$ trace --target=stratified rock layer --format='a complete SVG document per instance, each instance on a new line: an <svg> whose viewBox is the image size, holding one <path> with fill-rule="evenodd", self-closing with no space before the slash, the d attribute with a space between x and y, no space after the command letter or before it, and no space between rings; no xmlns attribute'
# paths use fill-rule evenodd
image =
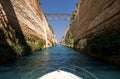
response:
<svg viewBox="0 0 120 79"><path fill-rule="evenodd" d="M74 40L81 39L79 38L90 37L92 35L96 34L103 31L107 29L107 30L110 29L120 29L120 1L118 0L81 0L81 2L80 2L78 7L79 7L78 13L73 21L71 25L72 27L71 26L71 31L73 35Z"/></svg>
<svg viewBox="0 0 120 79"><path fill-rule="evenodd" d="M63 39L62 38L62 43L63 43L68 46L84 52L89 55L94 56L101 59L106 60L115 64L119 64L120 66L120 55L118 51L120 51L118 47L114 46L116 47L116 50L115 51L109 51L110 48L108 47L111 47L116 44L116 45L120 45L119 40L116 40L119 39L120 25L120 0L80 0L80 3L78 5L71 18L71 22L69 26L69 30L67 29ZM99 47L104 50L109 52L102 53L102 50L100 54L97 53L99 52L91 52L90 49L93 51L98 51L99 49ZM119 35L115 37L119 37L116 39L114 38L108 38L113 35L115 35L113 34ZM103 41L101 40L105 40L108 39L108 41L101 42ZM87 44L89 43L87 42L91 40L93 42L89 42L90 45ZM100 44L103 43L107 46L101 47L104 44ZM100 36L101 36L98 40L97 37ZM100 46L97 46L96 44L102 45ZM95 39L91 39L95 37L96 36L97 36ZM95 43L97 39L98 43ZM93 47L95 48L90 48L89 46ZM96 46L98 47L94 47L94 45ZM106 37L103 36L107 35L106 36ZM117 49L117 52L114 52L116 51ZM93 49L96 48L98 49ZM106 55L104 54L107 53ZM109 40L109 44L108 42ZM105 38L102 38L103 37ZM73 42L75 43L72 43Z"/></svg>
<svg viewBox="0 0 120 79"><path fill-rule="evenodd" d="M1 45L0 52L0 60L3 61L7 61L8 59L12 59L18 57L27 53L27 54L31 53L31 51L37 50L43 48L51 46L56 44L56 38L51 28L47 22L44 14L43 13L39 3L38 0L0 0L0 47ZM10 57L8 56L9 54L10 56ZM4 51L7 50L9 51ZM7 52L6 54L4 53ZM16 52L18 53L15 53Z"/></svg>

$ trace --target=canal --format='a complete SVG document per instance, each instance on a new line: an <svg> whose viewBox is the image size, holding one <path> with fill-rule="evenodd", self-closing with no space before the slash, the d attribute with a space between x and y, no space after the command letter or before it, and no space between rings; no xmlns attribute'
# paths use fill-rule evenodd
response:
<svg viewBox="0 0 120 79"><path fill-rule="evenodd" d="M62 66L66 66L66 67L71 65L75 65L83 68L91 72L96 75L99 79L120 79L120 68L115 66L110 65L102 61L98 60L86 55L64 46L58 45L57 46L49 47L51 48L44 49L40 51L35 52L37 53L33 53L33 54L28 56L22 57L13 62L11 62L5 65L0 66L0 79L21 79L21 77L30 72L38 68L46 68L53 67L58 68ZM39 72L41 72L45 71L45 69L44 69Z"/></svg>

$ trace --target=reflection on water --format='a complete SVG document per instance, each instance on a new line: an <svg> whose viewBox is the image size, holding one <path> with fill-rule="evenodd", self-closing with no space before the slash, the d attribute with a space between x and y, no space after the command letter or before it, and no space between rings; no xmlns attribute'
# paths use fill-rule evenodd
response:
<svg viewBox="0 0 120 79"><path fill-rule="evenodd" d="M57 46L56 46L45 49L41 51L39 51L29 56L23 57L13 62L3 66L0 66L0 79L21 79L21 77L27 73L36 69L37 68L44 68L40 71L42 72L45 71L46 66L47 68L51 67L54 68L58 68L62 66L67 66L65 67L72 65L76 65L82 67L91 72L97 76L100 78L98 79L120 79L120 68L106 64L106 63L92 58L88 56L81 53L79 53L71 49L64 46L59 46L61 45Z"/></svg>

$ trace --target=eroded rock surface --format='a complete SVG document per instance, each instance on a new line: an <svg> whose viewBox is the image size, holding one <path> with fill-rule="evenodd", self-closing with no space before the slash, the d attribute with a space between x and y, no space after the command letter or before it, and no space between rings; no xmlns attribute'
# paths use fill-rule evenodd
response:
<svg viewBox="0 0 120 79"><path fill-rule="evenodd" d="M12 59L18 57L22 55L31 53L31 51L33 51L47 47L51 46L57 43L56 38L51 28L46 20L45 16L42 10L38 1L39 0L0 0L0 47L0 55L1 61L7 61L8 59ZM5 53L6 51L6 55Z"/></svg>
<svg viewBox="0 0 120 79"><path fill-rule="evenodd" d="M69 26L69 30L67 29L63 39L62 38L62 43L68 46L78 50L82 51L87 54L93 56L94 56L101 59L106 60L113 63L118 64L120 65L120 53L119 55L120 51L119 49L120 43L120 23L120 0L80 0L80 2L78 5L71 18L71 22Z"/></svg>

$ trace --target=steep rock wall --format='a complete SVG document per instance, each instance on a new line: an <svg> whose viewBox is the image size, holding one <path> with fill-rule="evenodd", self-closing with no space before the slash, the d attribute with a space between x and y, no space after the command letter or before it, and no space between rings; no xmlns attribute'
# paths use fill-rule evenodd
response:
<svg viewBox="0 0 120 79"><path fill-rule="evenodd" d="M73 47L74 42L73 39L72 34L70 30L70 26L68 26L63 37L62 38L61 44L62 43L64 45L71 47Z"/></svg>
<svg viewBox="0 0 120 79"><path fill-rule="evenodd" d="M66 46L67 45L71 43L65 40L66 39L73 39L74 42L73 47L74 48L81 51L85 52L85 53L98 58L109 61L111 64L111 62L115 64L119 64L120 66L120 58L119 60L120 54L119 55L120 51L119 49L120 43L120 24L120 0L81 0L71 19L70 28L68 32L72 33L71 38L66 37L63 39L65 43L67 42ZM70 33L65 33L68 35L64 35L66 36L70 35L69 34ZM87 46L87 45L91 46L91 48ZM117 32L119 33L116 33Z"/></svg>
<svg viewBox="0 0 120 79"><path fill-rule="evenodd" d="M71 25L72 26L71 28L71 32L72 30L74 40L75 40L89 36L93 35L102 31L109 28L116 29L120 29L120 1L118 0L81 0L81 2L80 2L78 7L79 7L78 13L73 21Z"/></svg>
<svg viewBox="0 0 120 79"><path fill-rule="evenodd" d="M0 61L7 61L9 59L13 59L22 55L30 54L33 51L43 48L51 46L57 43L56 38L54 34L48 24L40 6L38 0L0 0L0 47L1 45L0 54ZM6 51L6 55L5 53ZM12 52L9 52L10 51Z"/></svg>

